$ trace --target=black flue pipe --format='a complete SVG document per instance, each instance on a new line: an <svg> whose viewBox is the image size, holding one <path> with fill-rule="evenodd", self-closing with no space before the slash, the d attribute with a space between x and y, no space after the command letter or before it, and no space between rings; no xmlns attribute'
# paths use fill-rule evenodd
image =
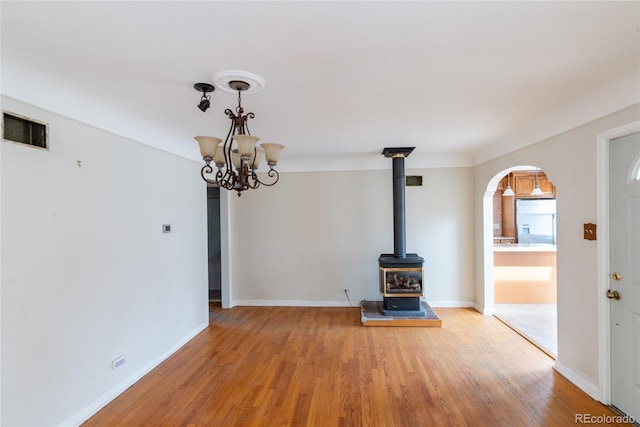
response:
<svg viewBox="0 0 640 427"><path fill-rule="evenodd" d="M394 256L398 258L406 258L406 226L405 203L405 164L404 157L399 156L393 158L393 208L394 230Z"/></svg>
<svg viewBox="0 0 640 427"><path fill-rule="evenodd" d="M399 258L407 258L406 247L406 226L405 203L405 187L406 183L405 170L405 159L416 147L393 147L383 149L382 155L392 158L393 176L393 208L394 230L394 257Z"/></svg>

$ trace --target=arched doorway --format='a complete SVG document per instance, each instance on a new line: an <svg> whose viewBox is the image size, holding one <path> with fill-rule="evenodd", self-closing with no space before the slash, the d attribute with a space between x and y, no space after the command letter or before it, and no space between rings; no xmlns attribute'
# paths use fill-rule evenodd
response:
<svg viewBox="0 0 640 427"><path fill-rule="evenodd" d="M485 197L491 197L492 215L485 215L485 230L489 229L486 223L490 222L491 235L484 237L492 240L485 267L491 270L491 292L485 293L495 316L554 359L557 354L556 226L555 188L544 172L537 167L521 165L509 168L497 174L490 180Z"/></svg>

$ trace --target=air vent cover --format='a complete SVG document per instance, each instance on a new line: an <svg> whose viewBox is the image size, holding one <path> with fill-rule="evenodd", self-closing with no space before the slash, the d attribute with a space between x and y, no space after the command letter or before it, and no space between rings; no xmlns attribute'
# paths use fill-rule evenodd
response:
<svg viewBox="0 0 640 427"><path fill-rule="evenodd" d="M4 140L10 141L35 147L45 149L49 149L48 136L48 124L36 121L29 118L12 113L3 111L3 124L2 128L3 132L2 136Z"/></svg>
<svg viewBox="0 0 640 427"><path fill-rule="evenodd" d="M421 186L423 185L422 180L422 176L411 175L407 175L406 178L406 186Z"/></svg>

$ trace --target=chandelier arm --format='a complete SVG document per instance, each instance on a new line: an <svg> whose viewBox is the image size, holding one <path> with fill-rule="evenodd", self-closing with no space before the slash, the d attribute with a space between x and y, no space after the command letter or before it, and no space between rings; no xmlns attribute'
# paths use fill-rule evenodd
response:
<svg viewBox="0 0 640 427"><path fill-rule="evenodd" d="M272 182L270 184L260 180L258 179L256 174L256 180L261 184L265 186L272 186L276 184L278 182L279 178L279 174L276 170L271 167L270 166L270 170L267 173L268 176L276 179Z"/></svg>
<svg viewBox="0 0 640 427"><path fill-rule="evenodd" d="M257 189L261 184L261 183L256 174L254 169L251 169L251 172L247 180L247 185L252 189ZM250 178L252 182L248 182Z"/></svg>
<svg viewBox="0 0 640 427"><path fill-rule="evenodd" d="M209 184L216 186L219 186L217 182L203 177L204 181L208 183Z"/></svg>
<svg viewBox="0 0 640 427"><path fill-rule="evenodd" d="M235 187L235 185L233 181L231 181L227 180L226 182L225 180L224 186L225 190L233 190Z"/></svg>
<svg viewBox="0 0 640 427"><path fill-rule="evenodd" d="M230 113L231 123L230 127L223 146L223 154L224 152L226 170L231 172L232 168L232 159L231 154L232 138L234 127L234 119L235 117L230 109L226 111Z"/></svg>
<svg viewBox="0 0 640 427"><path fill-rule="evenodd" d="M213 171L212 167L209 165L205 165L201 170L201 176L203 180L210 184L216 185L219 184L217 180L217 179L219 172L216 175L216 180L212 180L206 177L205 178L205 174L210 175Z"/></svg>
<svg viewBox="0 0 640 427"><path fill-rule="evenodd" d="M215 180L218 185L220 185L220 182L224 174L222 171L223 170L218 169L217 174L216 172Z"/></svg>
<svg viewBox="0 0 640 427"><path fill-rule="evenodd" d="M224 188L228 190L230 190L234 188L234 184L235 182L233 174L231 172L227 171L220 180L220 185Z"/></svg>
<svg viewBox="0 0 640 427"><path fill-rule="evenodd" d="M204 165L201 170L201 174L203 177L204 179L204 174L211 175L213 172L213 167L209 164L211 163L208 163Z"/></svg>
<svg viewBox="0 0 640 427"><path fill-rule="evenodd" d="M247 135L251 135L248 125L248 119L251 118L251 119L255 118L255 114L251 112L244 116L242 121L243 123L243 130Z"/></svg>

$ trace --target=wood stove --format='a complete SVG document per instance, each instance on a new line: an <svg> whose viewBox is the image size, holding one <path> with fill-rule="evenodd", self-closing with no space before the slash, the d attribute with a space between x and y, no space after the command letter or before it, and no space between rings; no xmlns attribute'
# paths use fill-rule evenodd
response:
<svg viewBox="0 0 640 427"><path fill-rule="evenodd" d="M394 229L394 254L381 254L379 258L380 282L380 291L383 297L383 315L396 315L422 316L426 312L421 303L421 298L424 294L424 282L423 271L424 259L414 253L406 254L405 188L405 175L404 160L416 147L395 147L393 148L384 148L382 153L385 157L392 158L393 164L393 207Z"/></svg>

